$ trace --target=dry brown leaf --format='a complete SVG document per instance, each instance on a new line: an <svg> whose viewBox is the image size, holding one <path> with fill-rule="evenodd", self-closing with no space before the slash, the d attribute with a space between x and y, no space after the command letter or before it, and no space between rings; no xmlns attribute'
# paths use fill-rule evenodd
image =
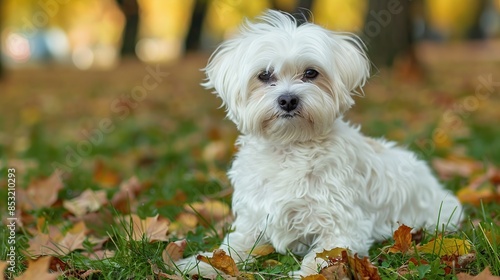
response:
<svg viewBox="0 0 500 280"><path fill-rule="evenodd" d="M83 232L74 233L68 232L64 237L58 244L54 243L53 243L55 247L54 248L58 254L62 256L66 255L75 250L80 249L84 249L83 243L85 240L85 232L81 231Z"/></svg>
<svg viewBox="0 0 500 280"><path fill-rule="evenodd" d="M437 237L439 238L431 241L424 245L417 246L417 251L424 253L437 254L441 257L447 255L459 255L457 256L465 255L469 253L471 249L471 244L468 240L464 240L456 238Z"/></svg>
<svg viewBox="0 0 500 280"><path fill-rule="evenodd" d="M45 179L35 181L29 184L29 186L25 189L18 189L19 197L19 203L22 209L27 210L37 210L44 207L49 207L57 201L59 189L60 190L64 187L61 178L61 171L56 170L51 176Z"/></svg>
<svg viewBox="0 0 500 280"><path fill-rule="evenodd" d="M112 188L118 185L121 180L121 179L118 173L105 165L101 160L98 160L94 168L93 179L94 182L101 186L105 188Z"/></svg>
<svg viewBox="0 0 500 280"><path fill-rule="evenodd" d="M182 258L184 251L187 245L187 241L185 239L177 241L173 242L170 242L162 253L162 257L165 263L170 267L174 267L174 263Z"/></svg>
<svg viewBox="0 0 500 280"><path fill-rule="evenodd" d="M155 263L149 262L152 270L155 275L158 276L158 279L165 279L180 280L184 280L185 278L181 276L176 275L172 275L162 272L161 270Z"/></svg>
<svg viewBox="0 0 500 280"><path fill-rule="evenodd" d="M246 252L254 256L265 256L275 252L275 248L272 245L268 244L262 244L264 245L259 245L252 249Z"/></svg>
<svg viewBox="0 0 500 280"><path fill-rule="evenodd" d="M54 253L53 249L50 248L50 238L48 234L45 234L41 233L36 235L28 241L28 247L26 250L27 255L31 257L35 257L40 256L49 255Z"/></svg>
<svg viewBox="0 0 500 280"><path fill-rule="evenodd" d="M63 207L73 214L77 217L81 217L85 214L99 210L107 201L106 195L106 191L102 190L94 191L90 189L87 189L78 196L70 200L63 200Z"/></svg>
<svg viewBox="0 0 500 280"><path fill-rule="evenodd" d="M370 261L368 257L363 257L361 260L355 253L354 257L352 257L348 256L348 258L349 266L351 270L356 277L356 279L362 279L379 280L381 279L378 273L378 271L377 267L373 265ZM347 251L344 251L341 253L347 255Z"/></svg>
<svg viewBox="0 0 500 280"><path fill-rule="evenodd" d="M52 257L48 256L44 257L34 260L28 259L28 267L23 274L13 279L20 280L30 280L34 279L41 280L55 280L62 273L60 272L50 273L48 272L50 264Z"/></svg>
<svg viewBox="0 0 500 280"><path fill-rule="evenodd" d="M326 277L320 274L312 274L314 275L309 275L305 277L300 278L303 280L327 280L327 278L324 278Z"/></svg>
<svg viewBox="0 0 500 280"><path fill-rule="evenodd" d="M127 229L132 229L131 236L132 240L136 241L140 241L145 237L149 242L160 241L168 241L167 235L166 235L169 228L169 222L165 219L159 219L159 215L152 217L148 217L144 220L140 219L140 217L134 214L121 218L125 223ZM126 238L128 239L131 237L127 233ZM134 223L132 227L130 227L130 222Z"/></svg>
<svg viewBox="0 0 500 280"><path fill-rule="evenodd" d="M238 276L240 273L237 267L235 262L230 256L226 255L225 251L221 249L218 249L213 251L213 257L208 257L200 255L196 258L201 261L202 261L211 265L215 268L231 276Z"/></svg>
<svg viewBox="0 0 500 280"><path fill-rule="evenodd" d="M320 274L324 276L326 280L349 280L351 279L351 275L345 263L340 262L335 264L334 264L324 268L320 271Z"/></svg>
<svg viewBox="0 0 500 280"><path fill-rule="evenodd" d="M399 228L394 232L393 236L395 243L392 247L389 248L388 252L391 253L398 253L400 252L404 254L408 252L408 251L411 247L412 239L411 228L403 224L399 226Z"/></svg>
<svg viewBox="0 0 500 280"><path fill-rule="evenodd" d="M111 258L115 255L115 251L113 251L105 249L106 250L99 250L91 252L85 252L81 254L92 260L101 260Z"/></svg>
<svg viewBox="0 0 500 280"><path fill-rule="evenodd" d="M476 276L473 276L469 274L463 273L461 273L457 274L457 279L460 280L500 280L500 277L498 276L493 276L489 268L490 267L486 267L481 273Z"/></svg>
<svg viewBox="0 0 500 280"><path fill-rule="evenodd" d="M84 249L83 244L87 230L83 222L75 224L74 228L70 229L63 237L58 230L52 234L40 233L35 234L35 236L29 240L29 246L26 250L27 254L32 257L48 255L53 255L64 256L77 249Z"/></svg>
<svg viewBox="0 0 500 280"><path fill-rule="evenodd" d="M143 188L143 186L139 181L137 177L134 176L120 184L119 189L113 196L111 200L113 207L123 213L128 213L130 208L130 203L136 199L136 197Z"/></svg>

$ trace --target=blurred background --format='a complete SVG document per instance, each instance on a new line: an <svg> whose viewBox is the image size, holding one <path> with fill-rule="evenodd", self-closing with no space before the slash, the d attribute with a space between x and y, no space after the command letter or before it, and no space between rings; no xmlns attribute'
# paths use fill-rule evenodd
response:
<svg viewBox="0 0 500 280"><path fill-rule="evenodd" d="M216 44L233 33L244 17L252 18L268 8L274 8L296 13L300 7L310 10L314 16L313 21L330 29L354 32L363 37L373 52L372 59L379 66L391 66L400 53L408 55L409 45L417 41L451 42L473 40L492 40L500 37L500 0L418 0L414 1L400 0L381 0L377 1L357 0L310 0L306 1L292 0L257 0L253 1L233 0L35 0L0 0L2 68L11 69L33 65L61 64L73 66L81 70L87 70L91 68L110 69L126 56L131 56L148 63L166 62L181 58L187 51L212 50Z"/></svg>

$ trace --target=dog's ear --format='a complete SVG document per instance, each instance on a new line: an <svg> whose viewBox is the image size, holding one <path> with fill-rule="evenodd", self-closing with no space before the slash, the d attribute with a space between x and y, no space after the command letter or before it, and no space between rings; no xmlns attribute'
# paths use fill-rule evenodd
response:
<svg viewBox="0 0 500 280"><path fill-rule="evenodd" d="M239 38L236 38L229 40L220 45L210 58L207 66L202 70L206 73L206 78L202 85L207 89L213 89L213 93L219 96L222 100L222 104L226 109L227 115L229 119L238 124L239 120L238 112L242 110L238 108L243 105L243 96L242 96L246 82L243 78L238 67L241 58L238 57L238 51L241 47Z"/></svg>
<svg viewBox="0 0 500 280"><path fill-rule="evenodd" d="M351 95L363 95L362 87L363 87L370 75L370 63L365 52L365 46L359 38L352 34L331 32L330 36L332 52L333 52L333 64L334 68L333 75L334 90L340 95L339 98L343 101L345 109L347 109L354 104Z"/></svg>

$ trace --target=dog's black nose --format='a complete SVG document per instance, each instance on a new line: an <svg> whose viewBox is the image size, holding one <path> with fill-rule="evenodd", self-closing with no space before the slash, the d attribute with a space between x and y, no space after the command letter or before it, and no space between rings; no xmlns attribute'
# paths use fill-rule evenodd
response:
<svg viewBox="0 0 500 280"><path fill-rule="evenodd" d="M289 112L297 108L298 104L299 104L299 100L298 96L289 94L287 94L279 96L277 101L281 109L285 110L285 111Z"/></svg>

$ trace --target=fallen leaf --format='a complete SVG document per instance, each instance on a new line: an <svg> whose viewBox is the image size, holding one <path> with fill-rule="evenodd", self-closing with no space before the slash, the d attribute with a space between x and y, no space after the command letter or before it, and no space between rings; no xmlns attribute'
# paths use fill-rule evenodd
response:
<svg viewBox="0 0 500 280"><path fill-rule="evenodd" d="M399 228L394 232L393 236L395 243L392 247L389 248L388 252L391 253L398 253L400 252L404 254L408 252L408 251L411 247L412 241L412 236L411 231L413 229L403 224L399 226Z"/></svg>
<svg viewBox="0 0 500 280"><path fill-rule="evenodd" d="M215 268L231 276L238 276L240 273L237 267L235 262L230 256L226 255L225 251L221 249L218 249L213 251L213 257L208 257L200 255L197 256L197 259L211 265Z"/></svg>
<svg viewBox="0 0 500 280"><path fill-rule="evenodd" d="M8 265L9 264L5 261L0 260L0 280L4 280L5 279L4 276L4 272Z"/></svg>
<svg viewBox="0 0 500 280"><path fill-rule="evenodd" d="M275 248L272 245L268 244L262 244L264 245L259 245L252 249L247 251L247 253L251 254L253 256L265 256L275 252Z"/></svg>
<svg viewBox="0 0 500 280"><path fill-rule="evenodd" d="M119 190L112 196L111 203L113 207L123 213L128 213L130 208L130 203L135 200L136 196L138 195L143 188L143 186L140 182L137 177L134 176L127 180L120 183Z"/></svg>
<svg viewBox="0 0 500 280"><path fill-rule="evenodd" d="M40 208L49 207L54 204L57 200L58 196L58 192L63 188L63 184L61 178L61 173L59 170L55 170L51 176L45 179L35 181L29 184L29 186L25 189L19 189L19 203L22 209L27 210L39 210Z"/></svg>
<svg viewBox="0 0 500 280"><path fill-rule="evenodd" d="M203 150L203 153L202 157L206 162L211 163L218 160L220 161L227 157L228 154L230 150L225 142L221 140L211 141ZM232 148L232 145L228 146Z"/></svg>
<svg viewBox="0 0 500 280"><path fill-rule="evenodd" d="M101 186L105 188L110 188L114 187L120 183L121 179L118 173L112 169L106 166L105 165L103 161L99 160L97 160L94 169L93 177L93 181Z"/></svg>
<svg viewBox="0 0 500 280"><path fill-rule="evenodd" d="M312 274L314 275L309 275L305 277L300 278L303 280L327 280L327 278L324 278L326 277L320 274Z"/></svg>
<svg viewBox="0 0 500 280"><path fill-rule="evenodd" d="M464 273L460 273L456 275L458 280L500 280L500 277L498 276L493 276L489 268L490 267L486 267L481 273L476 276L473 276L469 274Z"/></svg>
<svg viewBox="0 0 500 280"><path fill-rule="evenodd" d="M106 195L106 191L102 190L94 191L90 189L87 189L78 196L70 200L63 200L63 207L73 214L77 217L81 217L85 214L99 210L107 201Z"/></svg>
<svg viewBox="0 0 500 280"><path fill-rule="evenodd" d="M354 257L348 256L349 267L353 273L356 277L356 279L362 279L379 280L381 279L378 273L377 267L373 265L370 261L368 257L363 257L361 260L355 253ZM347 251L343 251L342 254L347 256Z"/></svg>
<svg viewBox="0 0 500 280"><path fill-rule="evenodd" d="M58 244L54 243L54 248L59 255L63 256L68 254L73 251L79 249L84 249L83 243L85 240L85 234L82 230L82 232L74 233L68 232L64 237ZM58 253L57 251L58 249L59 251Z"/></svg>
<svg viewBox="0 0 500 280"><path fill-rule="evenodd" d="M158 265L149 261L149 264L150 262L152 272L160 279L170 279L177 280L181 280L185 279L181 276L175 275L170 275L163 272L161 270L158 266Z"/></svg>
<svg viewBox="0 0 500 280"><path fill-rule="evenodd" d="M447 158L437 158L433 159L432 164L434 168L437 172L440 178L445 179L450 179L455 176L460 176L465 178L469 177L474 173L485 169L482 163L470 158L454 156L451 156Z"/></svg>
<svg viewBox="0 0 500 280"><path fill-rule="evenodd" d="M351 276L348 269L346 264L341 262L334 264L324 268L320 271L320 273L325 279L330 280L350 280Z"/></svg>
<svg viewBox="0 0 500 280"><path fill-rule="evenodd" d="M348 250L344 248L337 248L339 247L328 250L324 250L323 252L319 253L316 254L316 258L320 258L327 261L331 264L336 264L334 263L342 262L342 254L345 250L346 252Z"/></svg>
<svg viewBox="0 0 500 280"><path fill-rule="evenodd" d="M198 224L198 218L195 214L191 213L182 212L177 216L175 220L170 226L170 231L175 233L178 236L182 236L186 234L188 232L194 229L195 229Z"/></svg>
<svg viewBox="0 0 500 280"><path fill-rule="evenodd" d="M185 208L187 212L201 215L202 218L209 223L217 222L225 219L231 217L229 205L217 200L208 200L204 202L197 202L187 206Z"/></svg>
<svg viewBox="0 0 500 280"><path fill-rule="evenodd" d="M113 251L105 249L106 250L99 250L91 252L84 252L81 254L87 257L91 260L102 260L106 259L111 258L115 255L115 251Z"/></svg>
<svg viewBox="0 0 500 280"><path fill-rule="evenodd" d="M30 280L34 279L41 280L55 280L62 272L49 273L49 268L52 256L45 256L47 257L42 257L35 260L28 259L28 267L23 274L13 279L20 280Z"/></svg>
<svg viewBox="0 0 500 280"><path fill-rule="evenodd" d="M162 253L162 257L165 263L170 267L174 267L174 263L182 258L185 249L187 245L187 241L185 239L177 241L174 242L170 242Z"/></svg>
<svg viewBox="0 0 500 280"><path fill-rule="evenodd" d="M53 235L44 233L38 233L32 238L28 242L29 246L26 250L27 254L33 257L49 255L63 256L68 254L73 251L79 249L84 249L83 244L86 234L86 227L82 227L77 224L74 231L70 230L63 236L59 232L55 232Z"/></svg>
<svg viewBox="0 0 500 280"><path fill-rule="evenodd" d="M131 237L135 241L140 241L146 238L149 242L160 241L168 241L167 234L169 227L169 222L164 219L159 219L159 215L152 217L148 217L144 220L140 219L140 217L134 214L119 219L124 222L124 225L128 231L130 229L133 231L129 234L125 234L128 241ZM131 227L130 222L134 223Z"/></svg>
<svg viewBox="0 0 500 280"><path fill-rule="evenodd" d="M36 235L28 241L28 247L26 250L27 255L31 257L35 257L40 256L49 255L53 253L53 249L49 248L50 240L49 234L45 234L41 233Z"/></svg>
<svg viewBox="0 0 500 280"><path fill-rule="evenodd" d="M440 256L449 255L465 255L469 253L472 245L469 241L456 238L437 237L439 238L432 240L424 245L417 246L417 251L424 253L436 254Z"/></svg>
<svg viewBox="0 0 500 280"><path fill-rule="evenodd" d="M473 189L471 188L461 188L457 193L457 197L463 204L467 203L478 207L481 203L488 203L494 201L500 197L495 191L490 188Z"/></svg>

